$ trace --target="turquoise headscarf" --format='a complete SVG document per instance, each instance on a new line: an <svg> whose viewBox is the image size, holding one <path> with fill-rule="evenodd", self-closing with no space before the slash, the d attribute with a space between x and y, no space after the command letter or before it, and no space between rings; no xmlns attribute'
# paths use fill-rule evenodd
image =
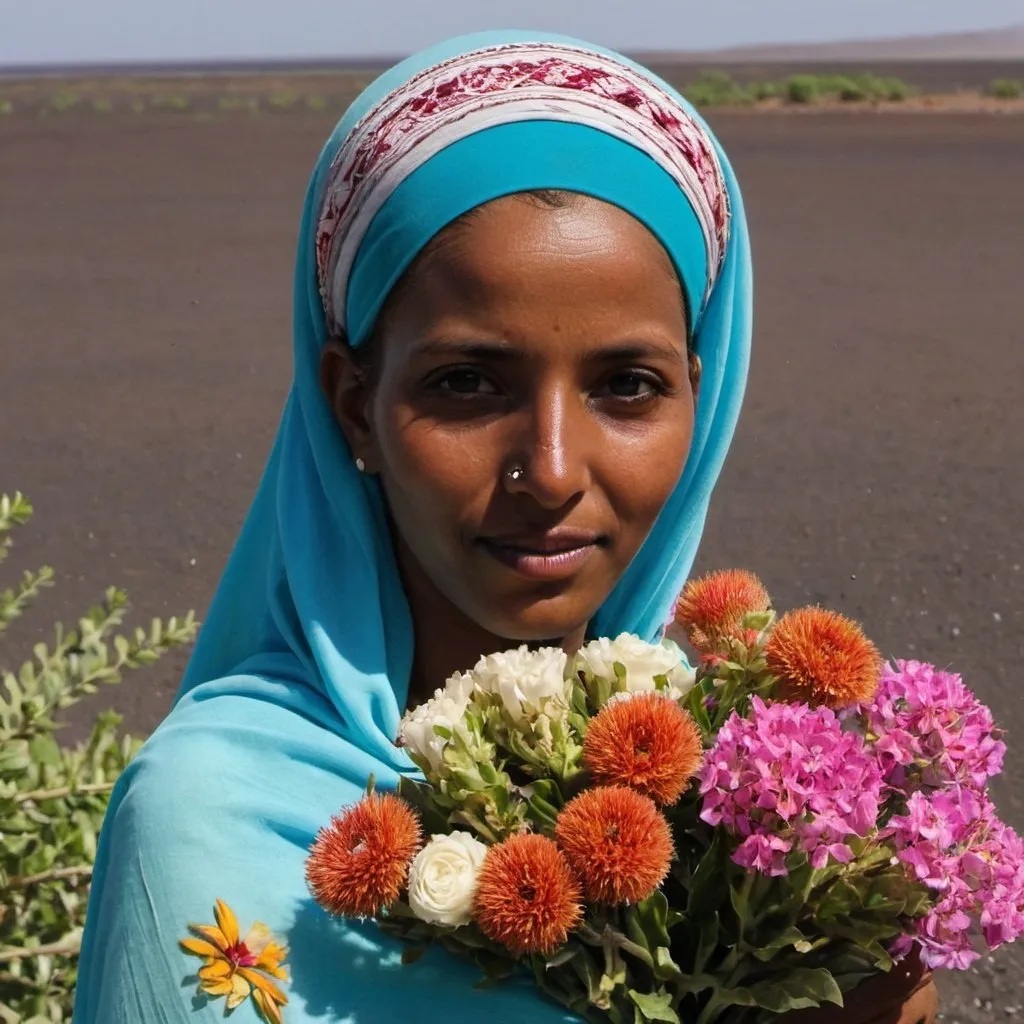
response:
<svg viewBox="0 0 1024 1024"><path fill-rule="evenodd" d="M244 931L255 919L264 922L290 946L287 1024L484 1020L494 1024L577 1020L541 997L526 979L483 991L474 988L477 970L435 949L411 966L400 965L400 949L369 923L332 922L311 902L304 881L304 857L318 829L363 792L371 774L386 788L412 765L393 743L405 704L412 661L412 625L390 545L379 488L357 471L318 384L318 360L327 332L315 265L314 240L326 177L334 157L362 116L412 75L460 53L510 42L565 43L607 53L574 40L528 33L499 33L451 40L402 62L371 85L347 112L323 150L307 193L299 239L294 288L295 379L262 481L206 621L174 708L115 788L100 843L79 972L75 1024L171 1024L222 1019L223 1003L194 997L197 961L177 948L189 922L209 922L216 898L234 907ZM649 227L674 259L692 310L695 344L704 368L692 449L682 477L643 548L592 624L595 635L658 635L693 562L710 498L737 421L747 373L751 327L751 260L742 200L726 158L720 153L732 211L731 233L717 282L704 303L709 268L699 221L671 177L639 148L596 128L563 120L536 119L489 127L445 147L402 181L373 218L349 273L345 317L352 344L363 342L390 288L429 238L461 213L498 196L535 187L588 193L625 209ZM257 1019L250 999L233 1016L241 1024Z"/></svg>

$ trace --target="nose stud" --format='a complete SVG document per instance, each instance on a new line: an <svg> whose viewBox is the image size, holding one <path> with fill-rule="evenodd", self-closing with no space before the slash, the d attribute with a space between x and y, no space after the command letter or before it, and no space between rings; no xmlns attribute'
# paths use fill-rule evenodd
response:
<svg viewBox="0 0 1024 1024"><path fill-rule="evenodd" d="M507 473L508 482L517 482L522 479L525 474L523 469L520 465L514 465Z"/></svg>

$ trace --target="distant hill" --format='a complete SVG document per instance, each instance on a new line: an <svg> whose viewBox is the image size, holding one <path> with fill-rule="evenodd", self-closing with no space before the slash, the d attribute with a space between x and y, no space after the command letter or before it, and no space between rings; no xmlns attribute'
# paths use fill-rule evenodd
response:
<svg viewBox="0 0 1024 1024"><path fill-rule="evenodd" d="M947 61L1024 60L1024 23L996 30L969 33L812 44L787 44L740 47L723 50L671 55L676 59L738 63L767 62L864 62L922 60Z"/></svg>

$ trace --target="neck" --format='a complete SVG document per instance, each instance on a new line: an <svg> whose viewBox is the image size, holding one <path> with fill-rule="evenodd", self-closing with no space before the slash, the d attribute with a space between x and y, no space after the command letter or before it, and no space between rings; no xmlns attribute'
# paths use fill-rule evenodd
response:
<svg viewBox="0 0 1024 1024"><path fill-rule="evenodd" d="M412 617L414 634L414 657L407 704L410 708L428 699L453 673L469 670L482 656L526 643L532 647L550 646L560 647L570 654L575 653L585 642L586 622L567 636L534 641L515 640L492 633L475 622L447 599L424 574L404 545L399 545L398 562Z"/></svg>

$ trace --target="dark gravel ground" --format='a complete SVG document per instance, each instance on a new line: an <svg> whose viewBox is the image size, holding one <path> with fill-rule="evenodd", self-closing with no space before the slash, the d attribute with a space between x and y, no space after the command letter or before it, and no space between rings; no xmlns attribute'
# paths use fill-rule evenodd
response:
<svg viewBox="0 0 1024 1024"><path fill-rule="evenodd" d="M1016 688L1024 655L1024 350L1020 325L1024 319L1024 118L862 115L712 118L744 182L757 258L757 338L746 412L708 526L700 567L743 566L758 569L781 607L817 600L859 617L884 650L961 669L1008 730L1011 752L997 794L1006 817L1024 827L1024 705ZM294 237L306 176L331 123L327 114L297 113L268 117L8 117L0 131L0 488L26 491L37 506L36 520L22 532L8 572L48 561L57 567L59 588L0 645L0 663L8 662L54 619L73 617L114 581L130 589L141 615L204 610L258 479L290 377L289 302ZM946 1020L972 1024L1024 1014L1024 951L1004 950L974 973L942 980ZM132 730L148 731L165 711L184 662L178 656L102 698L122 709Z"/></svg>

